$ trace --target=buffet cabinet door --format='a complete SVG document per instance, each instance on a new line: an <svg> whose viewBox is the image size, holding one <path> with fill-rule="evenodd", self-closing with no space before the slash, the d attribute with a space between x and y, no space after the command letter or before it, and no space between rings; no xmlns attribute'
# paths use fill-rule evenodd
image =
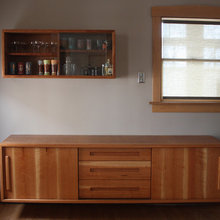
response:
<svg viewBox="0 0 220 220"><path fill-rule="evenodd" d="M202 200L200 201L220 199L220 148L214 148L210 147L208 148L156 148L152 150L152 199L157 200Z"/></svg>
<svg viewBox="0 0 220 220"><path fill-rule="evenodd" d="M73 148L49 148L43 147L39 148L31 147L9 147L7 148L3 148L2 152L3 182L3 186L4 192L3 199L18 200L34 199L65 200L69 200L78 199L78 184L77 149Z"/></svg>

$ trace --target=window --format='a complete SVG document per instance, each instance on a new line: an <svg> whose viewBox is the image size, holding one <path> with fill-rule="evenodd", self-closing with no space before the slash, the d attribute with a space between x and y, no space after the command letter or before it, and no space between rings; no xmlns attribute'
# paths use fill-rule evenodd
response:
<svg viewBox="0 0 220 220"><path fill-rule="evenodd" d="M220 7L194 6L177 6L173 7L152 7L153 25L153 102L151 102L153 112L220 112L220 18Z"/></svg>

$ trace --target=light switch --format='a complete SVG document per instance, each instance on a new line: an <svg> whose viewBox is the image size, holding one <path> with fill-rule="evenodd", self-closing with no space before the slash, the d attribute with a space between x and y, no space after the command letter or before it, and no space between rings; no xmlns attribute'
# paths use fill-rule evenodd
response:
<svg viewBox="0 0 220 220"><path fill-rule="evenodd" d="M144 83L145 81L145 76L144 72L138 72L138 83Z"/></svg>

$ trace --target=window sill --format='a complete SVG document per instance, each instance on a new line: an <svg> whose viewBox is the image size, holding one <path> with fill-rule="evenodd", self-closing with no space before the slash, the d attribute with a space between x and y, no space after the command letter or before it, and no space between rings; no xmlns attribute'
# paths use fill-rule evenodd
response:
<svg viewBox="0 0 220 220"><path fill-rule="evenodd" d="M179 102L150 102L149 104L153 105L152 106L152 112L192 112L200 112L200 113L204 112L215 113L219 113L220 111L220 102Z"/></svg>

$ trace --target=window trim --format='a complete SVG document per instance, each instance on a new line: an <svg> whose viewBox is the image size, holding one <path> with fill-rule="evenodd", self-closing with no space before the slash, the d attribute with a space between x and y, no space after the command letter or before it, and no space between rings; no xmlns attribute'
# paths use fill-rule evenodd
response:
<svg viewBox="0 0 220 220"><path fill-rule="evenodd" d="M152 66L153 74L152 78L153 84L153 101L149 103L152 104L152 112L220 112L220 100L200 100L184 99L186 100L179 99L167 100L162 98L162 63L161 50L162 45L161 32L162 18L165 17L185 18L216 19L220 19L220 7L206 6L157 6L152 8Z"/></svg>

